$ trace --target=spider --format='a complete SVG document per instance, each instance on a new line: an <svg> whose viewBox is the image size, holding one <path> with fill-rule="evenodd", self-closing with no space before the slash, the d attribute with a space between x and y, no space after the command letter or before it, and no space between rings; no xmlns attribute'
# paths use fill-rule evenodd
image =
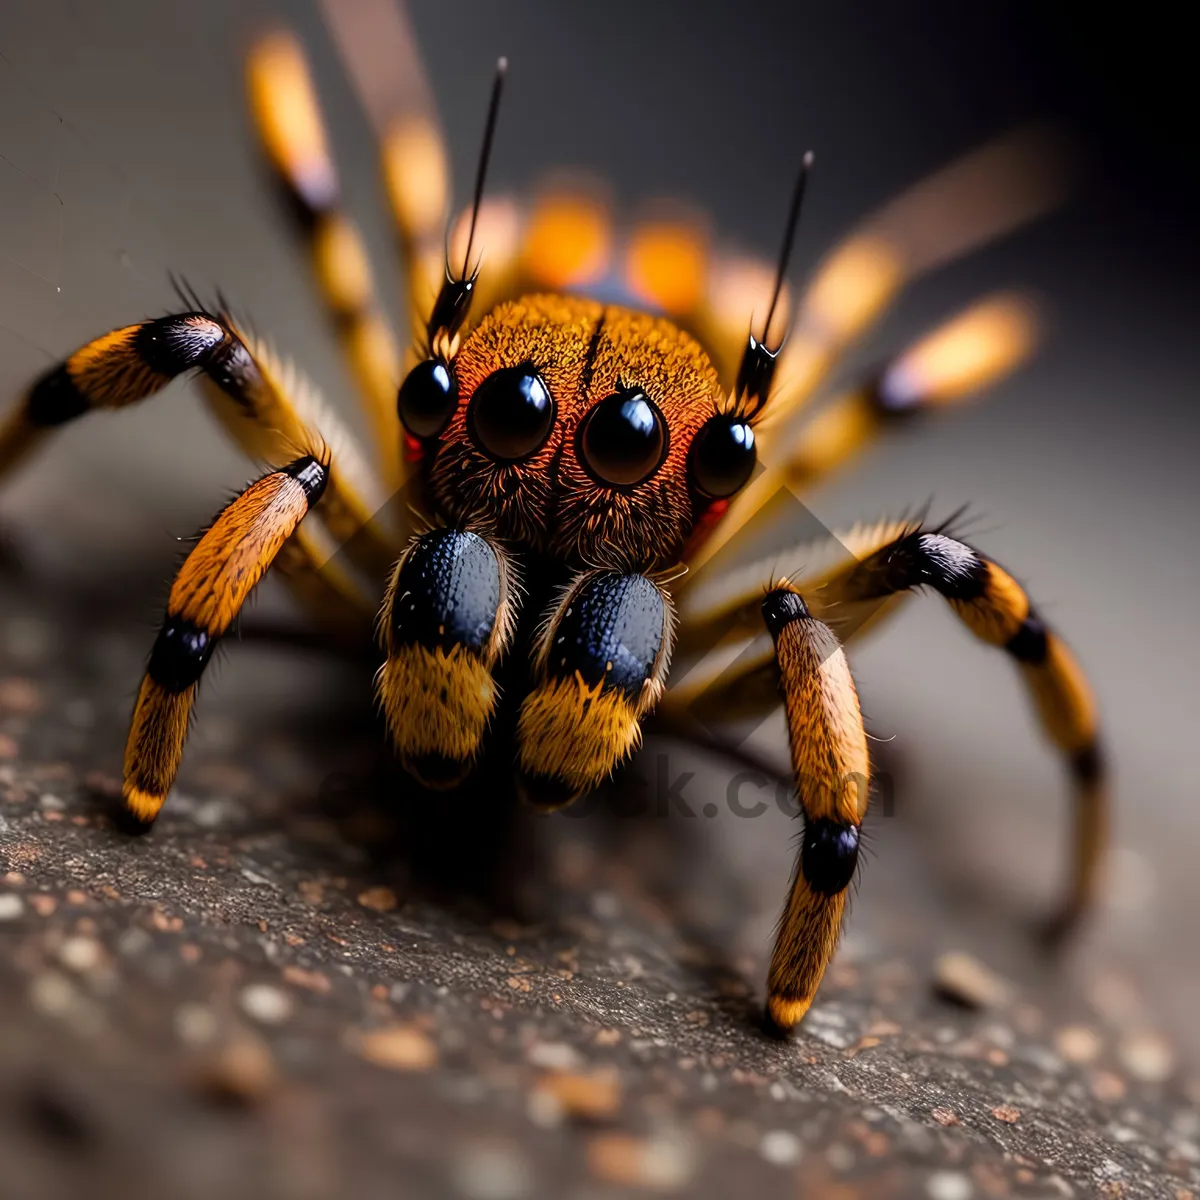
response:
<svg viewBox="0 0 1200 1200"><path fill-rule="evenodd" d="M858 230L825 260L805 294L792 304L784 281L812 157L804 158L776 267L735 259L713 268L702 239L688 223L650 220L629 232L617 267L608 209L590 192L559 188L524 209L483 197L506 63L501 59L491 94L472 204L448 227L446 159L431 106L419 87L407 90L382 122L382 162L415 329L406 358L383 319L362 237L340 204L339 183L302 46L289 33L271 32L254 43L246 60L250 108L261 145L292 205L373 431L374 464L293 367L221 305L207 306L181 288L189 309L119 328L84 345L35 381L0 430L0 469L9 470L53 429L96 409L120 409L194 370L211 410L249 456L276 463L221 511L180 565L135 703L124 761L123 808L140 829L152 825L175 781L199 683L214 650L273 563L331 638L369 636L373 600L363 578L387 579L377 623L377 696L400 763L426 788L452 790L478 765L484 745L508 745L518 793L538 809L557 809L596 789L636 750L649 715L692 735L708 720L766 715L783 704L803 833L769 968L766 1008L770 1028L788 1032L807 1012L835 949L856 867L870 784L868 744L844 645L916 589L939 593L970 631L1017 663L1047 736L1066 758L1075 793L1074 855L1068 894L1049 928L1061 935L1087 909L1104 843L1105 785L1093 700L1077 662L1010 573L945 527L902 518L850 531L831 565L811 576L731 572L731 552L749 540L776 496L807 491L887 428L967 396L1015 368L1033 341L1029 311L1010 296L981 301L809 417L807 406L834 363L911 277L1030 216L1043 200L1003 187L1004 171L1025 152L1005 143L954 166ZM984 215L931 228L915 218L983 185L995 192ZM763 296L770 296L760 332L745 333ZM727 647L743 650L731 666L711 667ZM787 309L791 335L773 336ZM688 667L668 682L671 657Z"/></svg>

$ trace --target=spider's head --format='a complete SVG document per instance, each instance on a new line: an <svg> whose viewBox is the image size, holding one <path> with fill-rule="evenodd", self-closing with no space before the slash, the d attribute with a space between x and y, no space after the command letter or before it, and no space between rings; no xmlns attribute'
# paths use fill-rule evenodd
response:
<svg viewBox="0 0 1200 1200"><path fill-rule="evenodd" d="M700 514L742 487L755 465L753 435L747 423L722 411L725 399L714 367L698 342L663 318L562 295L535 295L498 306L470 333L444 371L420 385L432 411L441 404L436 441L430 440L432 492L438 506L458 521L480 525L537 550L577 563L603 563L639 569L674 560ZM408 431L421 434L434 423L417 430L418 374L410 386Z"/></svg>

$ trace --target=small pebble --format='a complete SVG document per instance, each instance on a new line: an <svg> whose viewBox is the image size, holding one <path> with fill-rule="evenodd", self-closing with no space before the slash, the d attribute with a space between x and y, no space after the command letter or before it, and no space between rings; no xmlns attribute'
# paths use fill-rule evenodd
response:
<svg viewBox="0 0 1200 1200"><path fill-rule="evenodd" d="M786 1167L794 1164L800 1159L802 1147L798 1138L791 1132L784 1130L771 1130L764 1134L759 1145L760 1154L768 1162L775 1166Z"/></svg>
<svg viewBox="0 0 1200 1200"><path fill-rule="evenodd" d="M71 982L64 976L56 972L46 972L33 979L30 989L30 1000L33 1007L39 1012L47 1016L58 1017L63 1015L71 1009L76 999L76 992Z"/></svg>
<svg viewBox="0 0 1200 1200"><path fill-rule="evenodd" d="M1055 1039L1057 1051L1067 1061L1079 1064L1092 1063L1100 1055L1101 1041L1096 1032L1085 1026L1068 1026L1059 1031Z"/></svg>
<svg viewBox="0 0 1200 1200"><path fill-rule="evenodd" d="M1010 1124L1015 1124L1021 1118L1022 1114L1021 1110L1011 1105L1001 1105L991 1109L991 1114L996 1120Z"/></svg>
<svg viewBox="0 0 1200 1200"><path fill-rule="evenodd" d="M942 997L969 1008L976 1009L1003 1006L1011 997L1011 987L987 966L971 955L961 952L950 952L939 957L934 966L934 989Z"/></svg>
<svg viewBox="0 0 1200 1200"><path fill-rule="evenodd" d="M219 1028L217 1019L211 1010L200 1004L189 1003L180 1006L174 1013L174 1025L176 1033L185 1044L194 1047L201 1047L209 1044L216 1038Z"/></svg>
<svg viewBox="0 0 1200 1200"><path fill-rule="evenodd" d="M969 1178L960 1172L948 1171L937 1171L930 1176L926 1185L926 1191L931 1200L969 1200L973 1193L973 1186Z"/></svg>
<svg viewBox="0 0 1200 1200"><path fill-rule="evenodd" d="M626 1187L638 1187L667 1191L678 1190L687 1184L694 1170L694 1156L685 1144L677 1140L663 1137L644 1139L621 1133L595 1135L588 1143L586 1156L590 1172L604 1181Z"/></svg>
<svg viewBox="0 0 1200 1200"><path fill-rule="evenodd" d="M563 1125L564 1111L557 1099L550 1093L536 1089L530 1093L527 1105L527 1114L530 1121L539 1128L548 1129L555 1129Z"/></svg>
<svg viewBox="0 0 1200 1200"><path fill-rule="evenodd" d="M619 1108L621 1094L618 1077L614 1071L598 1071L587 1074L570 1072L550 1072L538 1082L536 1092L551 1099L565 1115L583 1121L600 1122L614 1117Z"/></svg>
<svg viewBox="0 0 1200 1200"><path fill-rule="evenodd" d="M44 811L51 811L60 812L66 809L67 805L60 797L51 793L42 793L39 798L39 807Z"/></svg>
<svg viewBox="0 0 1200 1200"><path fill-rule="evenodd" d="M16 920L24 911L24 902L20 895L10 893L0 895L0 921Z"/></svg>
<svg viewBox="0 0 1200 1200"><path fill-rule="evenodd" d="M70 970L81 974L94 970L103 960L103 951L99 942L92 938L77 936L68 938L60 946L58 956L61 963Z"/></svg>
<svg viewBox="0 0 1200 1200"><path fill-rule="evenodd" d="M377 912L389 912L397 909L398 903L396 895L389 887L377 886L365 890L356 897L359 905Z"/></svg>
<svg viewBox="0 0 1200 1200"><path fill-rule="evenodd" d="M381 1068L397 1071L426 1071L437 1065L438 1051L434 1042L424 1033L412 1026L394 1025L358 1035L354 1042L355 1048L363 1058Z"/></svg>
<svg viewBox="0 0 1200 1200"><path fill-rule="evenodd" d="M567 1043L535 1042L528 1048L527 1057L533 1065L545 1070L566 1072L578 1069L583 1064L580 1054Z"/></svg>
<svg viewBox="0 0 1200 1200"><path fill-rule="evenodd" d="M952 1110L944 1107L936 1107L931 1110L931 1115L938 1124L947 1127L955 1126L962 1123L956 1113Z"/></svg>
<svg viewBox="0 0 1200 1200"><path fill-rule="evenodd" d="M528 1165L517 1147L509 1143L497 1141L470 1144L462 1148L455 1157L452 1170L454 1181L460 1193L470 1200L516 1200L530 1193L532 1185Z"/></svg>
<svg viewBox="0 0 1200 1200"><path fill-rule="evenodd" d="M149 949L153 940L146 931L137 926L129 926L119 937L117 941L117 950L124 956L134 956L142 953Z"/></svg>
<svg viewBox="0 0 1200 1200"><path fill-rule="evenodd" d="M259 1103L269 1095L279 1081L274 1059L269 1048L261 1039L243 1034L229 1041L200 1072L199 1083L202 1091L218 1102L245 1105Z"/></svg>
<svg viewBox="0 0 1200 1200"><path fill-rule="evenodd" d="M197 804L191 819L198 825L204 828L217 828L225 819L228 805L222 798L212 798Z"/></svg>
<svg viewBox="0 0 1200 1200"><path fill-rule="evenodd" d="M1118 1056L1125 1067L1136 1080L1148 1083L1160 1083L1169 1079L1176 1069L1176 1057L1171 1044L1162 1036L1152 1031L1140 1031L1131 1034L1121 1040L1118 1046Z"/></svg>
<svg viewBox="0 0 1200 1200"><path fill-rule="evenodd" d="M242 990L240 998L241 1007L246 1014L255 1020L265 1024L281 1024L291 1015L292 1003L288 995L280 989L268 984L250 984Z"/></svg>
<svg viewBox="0 0 1200 1200"><path fill-rule="evenodd" d="M329 977L316 970L310 970L294 965L288 965L283 970L282 974L285 981L295 986L303 988L316 994L328 994L333 987Z"/></svg>
<svg viewBox="0 0 1200 1200"><path fill-rule="evenodd" d="M846 1173L853 1169L855 1163L854 1152L847 1146L840 1143L834 1143L828 1147L825 1153L826 1160L835 1171L841 1173Z"/></svg>
<svg viewBox="0 0 1200 1200"><path fill-rule="evenodd" d="M1098 1070L1093 1073L1090 1081L1093 1094L1099 1100L1109 1103L1113 1103L1123 1098L1126 1091L1125 1083L1116 1073L1106 1070Z"/></svg>

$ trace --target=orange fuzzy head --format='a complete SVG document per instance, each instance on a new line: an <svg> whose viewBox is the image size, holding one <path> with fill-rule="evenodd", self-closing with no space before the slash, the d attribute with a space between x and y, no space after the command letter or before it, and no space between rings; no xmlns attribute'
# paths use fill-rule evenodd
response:
<svg viewBox="0 0 1200 1200"><path fill-rule="evenodd" d="M431 450L430 483L435 503L454 521L491 529L499 536L567 561L643 570L675 559L695 522L710 500L696 478L693 446L707 421L721 422L723 395L715 368L698 342L663 318L566 295L536 295L500 305L480 321L453 356L452 368L458 401Z"/></svg>

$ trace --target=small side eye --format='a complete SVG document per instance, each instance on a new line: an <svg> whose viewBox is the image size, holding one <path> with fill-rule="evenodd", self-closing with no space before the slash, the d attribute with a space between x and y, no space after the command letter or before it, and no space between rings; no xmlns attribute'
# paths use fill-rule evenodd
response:
<svg viewBox="0 0 1200 1200"><path fill-rule="evenodd" d="M532 364L498 369L480 383L471 400L467 416L468 429L476 444L490 457L502 463L518 462L535 454L549 437L554 422L554 405L548 389Z"/></svg>
<svg viewBox="0 0 1200 1200"><path fill-rule="evenodd" d="M437 437L450 421L458 402L458 387L453 371L448 365L438 359L429 359L415 365L401 384L397 399L398 414L406 431L414 437L425 439Z"/></svg>
<svg viewBox="0 0 1200 1200"><path fill-rule="evenodd" d="M749 424L728 415L718 415L710 419L697 434L691 453L691 468L693 481L703 493L715 499L726 499L741 489L749 479L756 464L756 451L753 431Z"/></svg>
<svg viewBox="0 0 1200 1200"><path fill-rule="evenodd" d="M602 484L619 487L633 486L645 480L658 469L665 457L667 437L664 421L658 409L639 388L628 388L610 395L593 407L583 423L579 437L580 456L587 469Z"/></svg>

